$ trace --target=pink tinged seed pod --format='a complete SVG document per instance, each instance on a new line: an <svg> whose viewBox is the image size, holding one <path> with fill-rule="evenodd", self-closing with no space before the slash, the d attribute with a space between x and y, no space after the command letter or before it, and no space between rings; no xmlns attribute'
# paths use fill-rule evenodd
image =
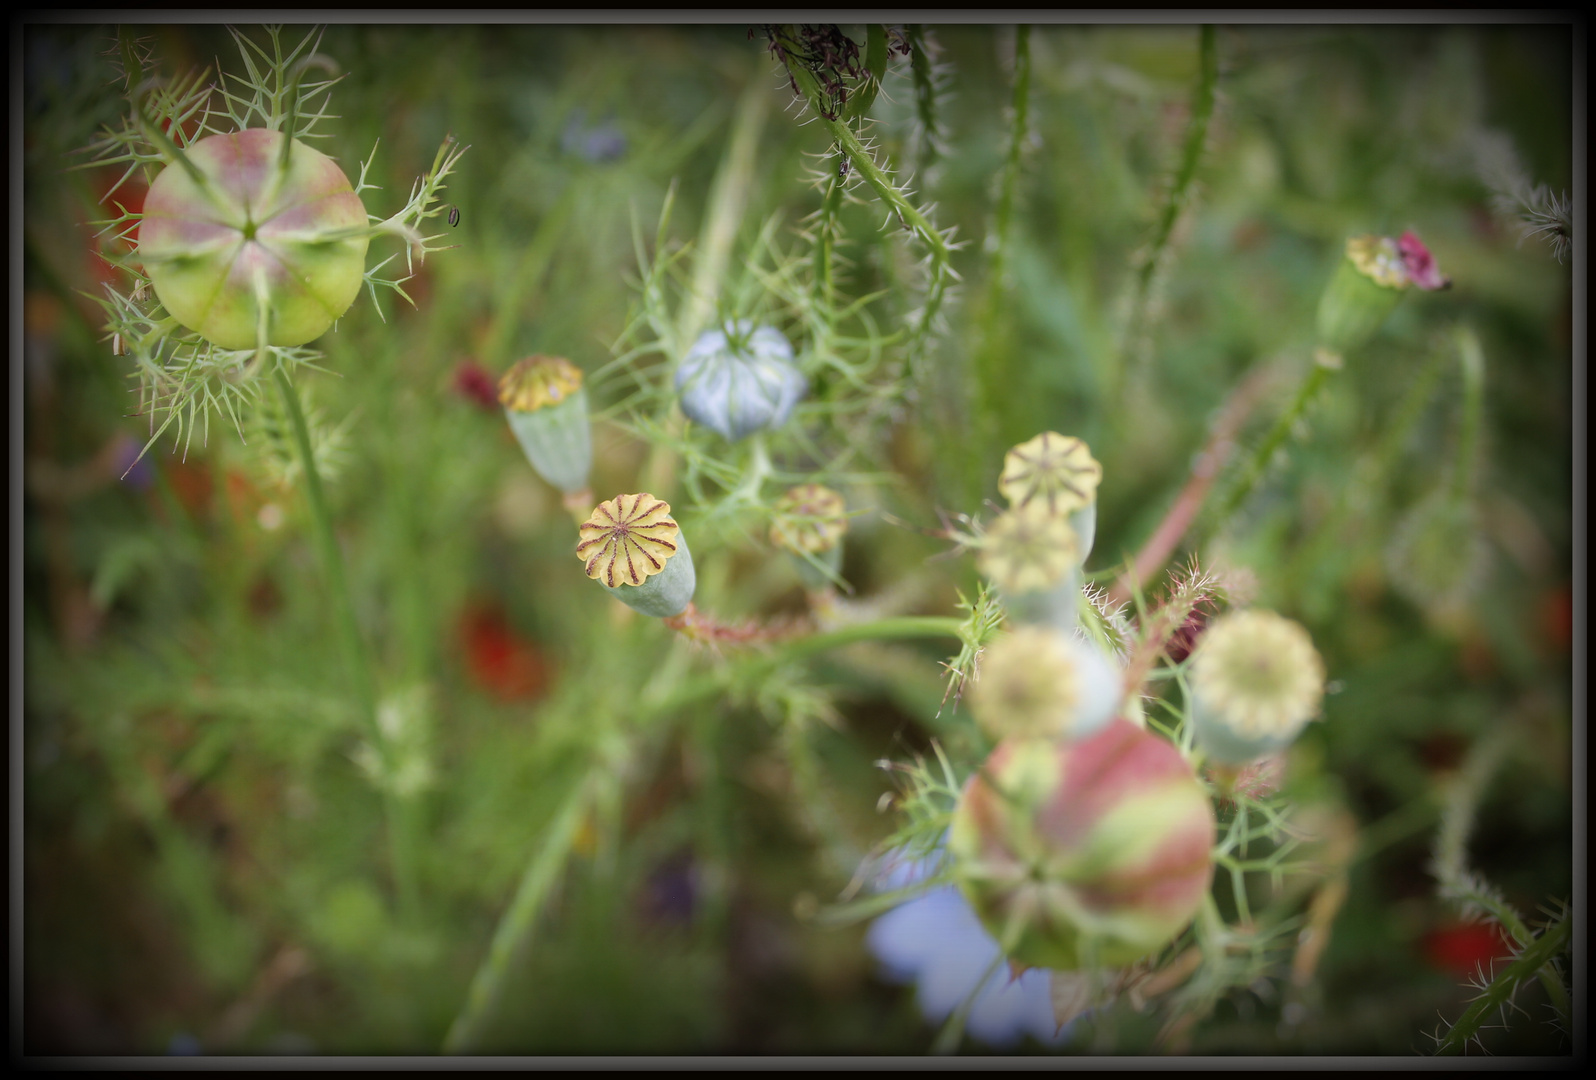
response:
<svg viewBox="0 0 1596 1080"><path fill-rule="evenodd" d="M1097 734L1080 742L1052 743L1031 739L1005 740L966 785L956 808L949 843L960 887L988 930L1001 941L1014 941L1009 958L1022 964L1067 971L1089 965L1123 966L1153 953L1178 935L1196 914L1211 883L1215 819L1209 799L1185 759L1169 743L1119 717Z"/></svg>
<svg viewBox="0 0 1596 1080"><path fill-rule="evenodd" d="M285 165L282 160L283 134L269 129L251 129L204 138L183 150L200 179L179 165L169 165L156 177L145 200L137 252L162 304L180 323L222 348L243 349L264 345L302 346L325 333L358 297L369 239L367 213L343 171L332 159L295 139Z"/></svg>

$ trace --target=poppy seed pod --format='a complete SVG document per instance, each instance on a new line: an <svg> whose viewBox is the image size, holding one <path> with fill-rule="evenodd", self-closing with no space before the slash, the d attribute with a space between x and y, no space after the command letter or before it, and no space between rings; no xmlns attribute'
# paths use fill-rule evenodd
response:
<svg viewBox="0 0 1596 1080"><path fill-rule="evenodd" d="M1451 281L1440 274L1428 249L1416 235L1408 230L1398 239L1368 235L1348 239L1345 255L1321 298L1318 313L1318 331L1321 344L1337 352L1345 352L1367 341L1382 325L1410 286L1426 292L1447 288Z"/></svg>
<svg viewBox="0 0 1596 1080"><path fill-rule="evenodd" d="M1077 535L1079 561L1083 562L1090 553L1095 537L1097 491L1103 468L1091 455L1089 448L1082 439L1045 432L1009 450L997 487L1013 507L1042 506L1051 514L1067 516Z"/></svg>
<svg viewBox="0 0 1596 1080"><path fill-rule="evenodd" d="M842 539L847 530L846 505L842 495L820 484L803 484L792 488L776 501L770 535L771 542L788 552L805 587L812 590L828 587L840 568L843 551Z"/></svg>
<svg viewBox="0 0 1596 1080"><path fill-rule="evenodd" d="M154 180L145 199L138 237L138 256L162 305L184 326L225 349L304 345L322 335L350 308L361 288L369 239L367 212L343 171L331 158L294 139L284 160L284 134L270 129L248 129L201 139L182 151L188 165L168 165Z"/></svg>
<svg viewBox="0 0 1596 1080"><path fill-rule="evenodd" d="M980 726L997 739L1009 736L1072 740L1092 736L1113 718L1123 697L1123 680L1116 666L1093 645L1045 626L1024 626L994 643L984 658L978 678L969 695L969 708Z"/></svg>
<svg viewBox="0 0 1596 1080"><path fill-rule="evenodd" d="M1021 738L1003 741L965 786L955 809L948 845L959 886L989 931L1010 947L1011 961L1065 971L1087 966L1121 967L1149 955L1171 941L1195 916L1211 883L1215 818L1206 792L1181 754L1166 740L1117 718L1092 737L1069 744Z"/></svg>
<svg viewBox="0 0 1596 1080"><path fill-rule="evenodd" d="M498 395L512 429L534 469L553 486L570 495L587 489L592 457L590 427L582 371L564 358L538 355L523 359L510 368L500 380Z"/></svg>
<svg viewBox="0 0 1596 1080"><path fill-rule="evenodd" d="M1191 717L1197 744L1210 758L1225 764L1240 765L1288 746L1319 709L1325 686L1324 666L1305 628L1272 612L1250 611L1225 615L1210 624L1193 654L1191 665Z"/></svg>
<svg viewBox="0 0 1596 1080"><path fill-rule="evenodd" d="M1002 594L1008 614L1017 622L1044 624L1068 633L1078 624L1081 582L1078 538L1066 518L1050 514L1044 505L1034 503L1021 507L1014 507L1000 515L985 532L977 558L977 567Z"/></svg>
<svg viewBox="0 0 1596 1080"><path fill-rule="evenodd" d="M667 619L685 612L694 594L696 579L691 554L667 503L647 493L621 495L600 504L580 527L576 552L588 577L600 582L612 595L643 614Z"/></svg>
<svg viewBox="0 0 1596 1080"><path fill-rule="evenodd" d="M680 362L675 379L683 413L692 421L710 428L733 442L761 429L784 425L807 390L807 380L793 363L793 347L781 333L768 325L755 328L750 320L741 320L727 330L709 330L700 336Z"/></svg>

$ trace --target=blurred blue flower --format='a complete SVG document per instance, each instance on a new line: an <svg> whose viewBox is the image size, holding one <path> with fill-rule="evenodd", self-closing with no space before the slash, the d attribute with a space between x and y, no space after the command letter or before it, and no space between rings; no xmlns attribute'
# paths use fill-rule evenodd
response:
<svg viewBox="0 0 1596 1080"><path fill-rule="evenodd" d="M626 137L614 119L607 119L598 125L588 125L585 113L579 113L571 118L562 135L561 148L567 155L578 156L594 164L606 164L620 159L626 154L628 147Z"/></svg>
<svg viewBox="0 0 1596 1080"><path fill-rule="evenodd" d="M991 968L1000 955L999 943L986 931L956 886L941 886L903 904L875 920L867 933L866 946L882 965L884 977L896 984L916 983L919 1007L929 1022L941 1023L961 1005L988 971L968 1017L966 1031L971 1037L996 1048L1013 1047L1028 1034L1046 1045L1061 1045L1071 1036L1070 1025L1060 1029L1055 1019L1051 995L1051 972L1033 968L1014 978L1006 962ZM940 856L933 860L899 863L878 879L878 889L899 889L934 872Z"/></svg>

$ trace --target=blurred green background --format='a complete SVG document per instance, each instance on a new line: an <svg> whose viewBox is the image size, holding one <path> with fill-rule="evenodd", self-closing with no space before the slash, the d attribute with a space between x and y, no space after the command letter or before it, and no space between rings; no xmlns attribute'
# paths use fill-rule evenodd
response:
<svg viewBox="0 0 1596 1080"><path fill-rule="evenodd" d="M407 289L417 306L362 300L321 343L325 368L299 384L336 438L329 491L387 708L414 721L423 904L417 920L395 909L378 798L362 767L304 506L265 436L244 443L224 420L185 449L165 438L121 480L150 429L91 295L111 276L89 223L115 172L66 168L124 105L106 57L114 27L24 25L24 547L25 1048L32 1053L425 1053L437 1050L578 753L602 732L628 733L628 707L653 672L715 663L672 644L657 624L620 620L572 562L570 521L472 388L530 352L561 354L594 372L636 308L633 220L649 238L674 182L673 240L698 237L741 101L764 98L741 238L779 212L783 237L820 203L803 172L828 146L748 27L332 26L320 46L344 72L321 147L352 173L378 143L368 208L392 213L447 132L471 147L445 194L461 223ZM1142 309L1131 307L1135 273L1179 160L1199 65L1196 27L1036 27L1027 143L1001 283L985 250L1008 133L1013 28L939 27L944 151L930 161L914 141L907 61L898 60L872 113L880 149L967 244L954 258L964 283L867 464L898 477L849 498L924 529L993 497L1003 449L1046 428L1085 437L1105 469L1094 569L1113 569L1143 544L1180 490L1215 412L1249 371L1307 364L1318 298L1351 234L1419 232L1454 286L1406 298L1374 342L1349 358L1255 493L1229 521L1204 518L1193 537L1204 560L1251 571L1258 600L1308 625L1336 690L1298 750L1367 826L1437 788L1487 729L1512 724L1512 752L1481 803L1470 857L1522 913L1572 893L1571 270L1540 237L1523 238L1513 191L1572 184L1572 28L1565 26L1220 28L1218 102L1193 191ZM963 713L943 711L935 645L815 660L791 678L824 689L831 724L767 718L756 692L694 708L628 743L621 806L584 824L575 855L480 1044L505 1053L921 1053L931 1041L909 991L878 981L859 929L819 929L801 915L837 896L862 854L894 826L875 806L890 785L873 761L974 743ZM1413 1054L1467 996L1459 980L1489 948L1459 929L1425 869L1434 821L1422 819L1356 869L1306 1016L1289 1025L1266 998L1227 1004L1198 1030L1193 1052ZM1455 467L1462 411L1455 331L1476 332L1486 361L1485 423L1475 500L1481 556L1462 602L1438 606L1405 586L1401 524ZM897 588L912 612L947 614L976 580L969 559L924 562L947 546L874 512L855 520L843 573L865 598ZM851 295L887 289L877 313L891 328L915 305L903 270L918 254L866 189L843 216ZM719 546L699 598L736 617L799 610L798 582L761 542ZM239 60L221 26L144 27L166 73ZM646 446L601 422L594 493L632 491ZM1556 1049L1539 1022L1490 1036L1506 1052ZM975 365L1000 356L1004 394L974 395ZM1287 377L1242 430L1256 440L1289 392Z"/></svg>

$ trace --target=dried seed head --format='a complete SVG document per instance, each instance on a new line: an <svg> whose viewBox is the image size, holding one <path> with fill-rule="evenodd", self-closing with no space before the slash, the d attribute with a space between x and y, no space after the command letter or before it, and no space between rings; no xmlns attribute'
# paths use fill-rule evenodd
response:
<svg viewBox="0 0 1596 1080"><path fill-rule="evenodd" d="M1103 470L1083 440L1050 432L1045 432L1010 450L1006 456L998 486L1001 494L1016 508L1031 505L1043 505L1051 514L1067 514L1094 502Z"/></svg>
<svg viewBox="0 0 1596 1080"><path fill-rule="evenodd" d="M977 559L978 568L1005 594L1014 595L1047 590L1060 583L1078 564L1079 545L1075 531L1065 519L1049 513L1045 506L1034 503L1028 506L1017 506L999 516L985 533Z"/></svg>
<svg viewBox="0 0 1596 1080"><path fill-rule="evenodd" d="M535 355L516 362L500 379L498 393L499 402L507 409L520 412L530 412L563 402L583 386L583 372L568 360L560 357Z"/></svg>
<svg viewBox="0 0 1596 1080"><path fill-rule="evenodd" d="M1214 759L1231 764L1241 764L1290 744L1318 710L1325 690L1324 665L1304 627L1271 612L1248 611L1222 616L1210 625L1192 656L1193 721L1199 743Z"/></svg>
<svg viewBox="0 0 1596 1080"><path fill-rule="evenodd" d="M771 543L796 554L817 554L829 551L838 545L847 530L846 504L842 496L830 488L817 484L803 484L792 488L776 501L770 535Z"/></svg>
<svg viewBox="0 0 1596 1080"><path fill-rule="evenodd" d="M640 586L650 577L664 571L668 562L678 549L680 528L670 514L670 505L646 493L619 496L599 504L590 518L579 527L580 538L575 550L588 577L613 588L623 585Z"/></svg>
<svg viewBox="0 0 1596 1080"><path fill-rule="evenodd" d="M991 646L984 659L980 676L969 696L970 709L980 726L995 738L1014 736L1071 740L1088 736L1101 729L1113 716L1123 694L1123 679L1112 663L1088 643L1043 626L1023 626Z"/></svg>

